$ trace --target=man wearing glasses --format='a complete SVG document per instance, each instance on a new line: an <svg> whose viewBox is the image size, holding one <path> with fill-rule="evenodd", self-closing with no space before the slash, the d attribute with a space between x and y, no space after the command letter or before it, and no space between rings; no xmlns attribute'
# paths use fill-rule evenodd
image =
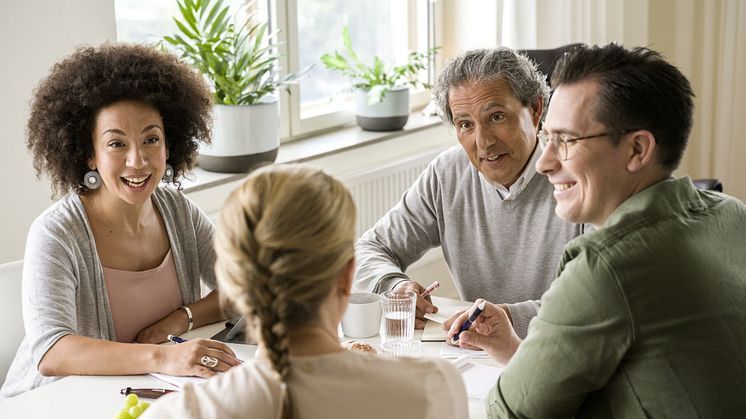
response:
<svg viewBox="0 0 746 419"><path fill-rule="evenodd" d="M481 296L502 304L519 335L524 336L530 319L536 314L539 298L548 288L556 272L556 263L566 243L583 232L583 226L562 221L554 213L553 187L545 177L536 174L534 165L540 154L537 144L536 133L549 95L546 80L529 59L508 48L470 50L449 62L438 78L435 93L445 123L454 127L460 145L446 151L434 160L391 211L358 241L356 248L357 261L356 288L379 293L395 287L421 292L432 279L424 278L419 282L404 275L405 269L431 248L441 246L452 277L461 298L471 301ZM424 314L438 309L420 296L417 303L417 327L422 328Z"/></svg>
<svg viewBox="0 0 746 419"><path fill-rule="evenodd" d="M544 150L535 167L553 183L557 215L568 221L593 224L598 229L568 244L560 261L558 277L542 298L542 305L523 341L516 335L503 311L489 303L470 331L460 334L460 346L482 348L506 365L487 401L489 417L563 418L568 417L742 417L746 408L746 359L746 206L736 199L720 193L697 190L688 177L676 179L671 176L681 160L692 125L693 94L685 75L655 52L645 48L626 49L616 44L578 48L559 60L552 77L554 91L540 138ZM454 334L465 320L463 314L450 323L449 334Z"/></svg>

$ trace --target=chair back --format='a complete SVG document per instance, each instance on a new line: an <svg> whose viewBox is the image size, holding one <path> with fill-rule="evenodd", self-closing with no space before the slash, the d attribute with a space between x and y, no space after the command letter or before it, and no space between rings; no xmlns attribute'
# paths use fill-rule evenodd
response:
<svg viewBox="0 0 746 419"><path fill-rule="evenodd" d="M701 179L694 179L693 184L698 188L704 190L710 190L712 191L723 192L723 187L722 182L717 179L713 178L705 178Z"/></svg>
<svg viewBox="0 0 746 419"><path fill-rule="evenodd" d="M0 339L0 386L4 382L9 368L14 358L20 344L25 334L22 312L22 303L21 292L23 260L0 265L0 307L0 330L2 334L2 339Z"/></svg>
<svg viewBox="0 0 746 419"><path fill-rule="evenodd" d="M538 66L539 71L547 76L547 83L549 83L552 72L553 71L555 62L565 53L569 51L576 46L583 44L578 43L574 43L552 49L521 50L520 52L532 59Z"/></svg>

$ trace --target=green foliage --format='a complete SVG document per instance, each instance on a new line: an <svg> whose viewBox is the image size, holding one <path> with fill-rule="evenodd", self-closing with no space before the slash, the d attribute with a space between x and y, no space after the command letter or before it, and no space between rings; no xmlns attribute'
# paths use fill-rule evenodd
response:
<svg viewBox="0 0 746 419"><path fill-rule="evenodd" d="M342 38L345 49L346 56L337 51L332 54L323 54L320 58L327 68L353 79L353 87L367 90L370 104L380 102L384 98L387 91L403 86L421 86L427 88L431 87L430 83L421 82L417 79L418 73L422 70L427 68L427 63L438 51L439 47L432 48L424 53L414 51L409 53L406 64L396 66L386 65L378 55L374 57L373 64L369 66L361 62L354 50L349 32L349 28L345 26L342 32Z"/></svg>
<svg viewBox="0 0 746 419"><path fill-rule="evenodd" d="M165 41L174 46L184 59L208 78L212 84L216 103L227 105L250 105L258 103L262 97L298 80L299 74L289 74L280 80L276 73L275 68L278 58L276 51L276 44L272 40L273 34L267 34L267 23L255 23L256 10L251 11L245 23L239 27L232 23L229 13L229 6L224 5L224 0L177 0L181 14L181 19L173 17L180 33L164 37Z"/></svg>

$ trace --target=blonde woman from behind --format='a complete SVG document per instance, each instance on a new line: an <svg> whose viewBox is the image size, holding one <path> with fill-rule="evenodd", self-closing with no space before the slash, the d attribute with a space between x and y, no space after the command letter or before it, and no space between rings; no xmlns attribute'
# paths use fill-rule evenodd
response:
<svg viewBox="0 0 746 419"><path fill-rule="evenodd" d="M285 165L259 168L229 197L222 212L216 237L217 277L221 293L249 319L248 332L258 338L260 348L256 358L200 385L187 385L182 391L162 398L145 413L148 418L265 418L325 419L330 418L466 418L468 414L465 388L459 373L451 364L443 360L391 359L342 349L337 334L337 327L347 306L354 269L354 238L355 208L350 194L341 183L320 170L302 165Z"/></svg>

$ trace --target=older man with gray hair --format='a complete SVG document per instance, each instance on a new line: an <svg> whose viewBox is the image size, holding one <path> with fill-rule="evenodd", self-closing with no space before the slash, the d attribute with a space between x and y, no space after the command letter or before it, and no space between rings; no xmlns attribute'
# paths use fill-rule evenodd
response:
<svg viewBox="0 0 746 419"><path fill-rule="evenodd" d="M429 249L440 245L461 299L474 301L478 296L501 303L519 336L524 336L529 322L537 313L539 299L552 281L561 252L566 243L583 232L583 226L562 221L554 213L553 187L544 176L536 176L535 163L541 153L538 148L536 134L548 97L546 79L528 58L509 48L471 50L449 61L437 80L435 94L445 122L455 130L460 145L445 151L432 162L392 209L370 230L363 235L356 245L357 269L355 283L357 289L379 293L394 288L404 288L421 294L424 289L421 283L403 273ZM417 297L417 328L423 327L425 313L438 311L427 298Z"/></svg>

